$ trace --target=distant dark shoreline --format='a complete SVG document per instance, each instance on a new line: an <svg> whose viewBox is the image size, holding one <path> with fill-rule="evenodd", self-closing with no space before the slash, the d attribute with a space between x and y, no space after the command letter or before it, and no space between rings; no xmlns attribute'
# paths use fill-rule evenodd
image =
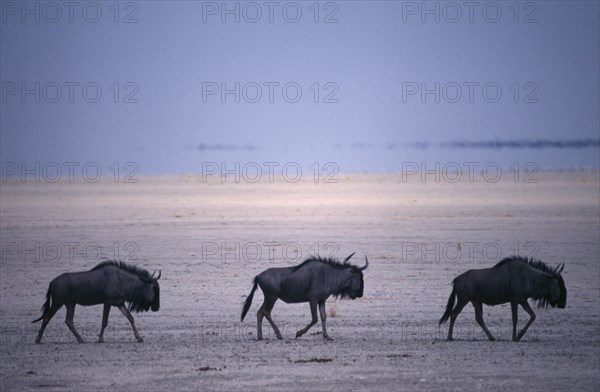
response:
<svg viewBox="0 0 600 392"><path fill-rule="evenodd" d="M413 149L444 148L442 149L491 149L495 150L504 149L533 149L535 150L552 148L557 149L575 149L600 148L600 139L589 139L552 140L548 139L538 139L530 140L526 139L490 140L480 140L476 141L466 140L456 140L444 142L432 142L428 141L410 142L401 143L397 142L378 143L364 142L336 143L325 146L337 150L348 148L352 150L359 150L382 149L393 150L406 148ZM220 151L224 152L243 151L249 152L262 150L261 146L247 143L242 144L210 143L202 142L190 147L201 152L213 152ZM314 145L305 146L310 150L315 149ZM287 145L285 149L290 148Z"/></svg>
<svg viewBox="0 0 600 392"><path fill-rule="evenodd" d="M465 149L501 149L505 148L512 149L520 149L524 148L533 149L539 149L552 148L565 149L600 148L600 139L582 139L560 140L536 139L538 140L499 140L477 141L471 141L459 140L439 144L442 148Z"/></svg>

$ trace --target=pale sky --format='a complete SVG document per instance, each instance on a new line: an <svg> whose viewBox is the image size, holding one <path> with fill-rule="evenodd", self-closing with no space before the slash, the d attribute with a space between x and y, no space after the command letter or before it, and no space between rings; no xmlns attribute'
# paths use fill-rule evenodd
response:
<svg viewBox="0 0 600 392"><path fill-rule="evenodd" d="M1 2L0 66L2 87L0 150L2 162L98 162L102 164L136 162L143 173L200 172L203 162L336 162L341 171L400 171L404 162L497 161L503 164L533 161L546 168L600 167L599 1L478 2L469 7L463 2L341 1L251 2L152 1L120 2L118 11L112 2L75 2L71 9L62 2ZM526 141L526 147L507 143L503 149L451 148L453 142ZM535 148L531 142L549 141Z"/></svg>

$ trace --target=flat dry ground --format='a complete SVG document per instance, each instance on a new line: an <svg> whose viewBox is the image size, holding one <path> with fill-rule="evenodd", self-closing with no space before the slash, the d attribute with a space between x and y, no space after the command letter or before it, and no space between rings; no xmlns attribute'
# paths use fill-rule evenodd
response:
<svg viewBox="0 0 600 392"><path fill-rule="evenodd" d="M0 390L238 390L527 390L599 390L600 386L600 205L599 172L538 173L536 184L517 182L507 175L498 183L462 180L458 183L405 181L398 175L340 175L338 184L281 181L252 183L221 182L192 175L141 177L138 184L110 183L2 183L0 190L2 258L0 279L1 357ZM471 305L458 318L455 343L444 341L447 325L436 327L449 295L451 278L464 270L492 266L500 257L515 253L534 256L552 265L564 262L568 297L567 308L537 311L538 318L521 343L510 342L511 322L509 305L483 308L485 320L499 341L488 342L475 321ZM61 310L49 325L42 345L33 344L39 325L30 323L39 313L49 281L62 272L88 269L105 257L116 257L153 269L162 269L160 312L134 315L145 343L136 343L126 319L113 309L104 344L96 344L101 318L101 307L77 307L74 322L88 344L77 344L64 323L65 310ZM309 321L309 305L276 304L272 315L282 330L285 340L256 341L256 312L263 298L259 291L247 319L240 324L241 303L250 290L252 277L268 267L293 265L312 253L342 257L356 250L355 264L362 264L366 253L372 263L365 273L365 297L354 301L328 301L328 323L333 342L322 341L319 324L303 337L294 340L295 332ZM527 319L521 310L521 326Z"/></svg>

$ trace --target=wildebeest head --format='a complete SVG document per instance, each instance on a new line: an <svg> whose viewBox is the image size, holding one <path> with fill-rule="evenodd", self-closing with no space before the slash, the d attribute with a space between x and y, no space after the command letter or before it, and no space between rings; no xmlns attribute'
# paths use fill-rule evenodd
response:
<svg viewBox="0 0 600 392"><path fill-rule="evenodd" d="M543 293L537 299L539 308L548 306L562 308L566 308L567 292L566 287L563 279L560 273L561 273L564 267L564 263L552 270L548 269L546 271L549 275L545 277Z"/></svg>
<svg viewBox="0 0 600 392"><path fill-rule="evenodd" d="M149 302L151 303L151 310L155 312L159 310L160 306L160 289L159 285L158 280L161 276L161 272L159 269L158 275L155 279L153 273L152 284L151 282L153 294L152 298Z"/></svg>
<svg viewBox="0 0 600 392"><path fill-rule="evenodd" d="M362 271L366 269L369 263L367 257L365 256L366 261L365 265L361 267L351 266L348 270L348 279L344 283L336 295L337 295L343 298L349 297L353 300L357 298L361 298L363 296L364 284L363 274ZM350 259L355 253L353 253L346 258L343 262L344 265L347 265Z"/></svg>
<svg viewBox="0 0 600 392"><path fill-rule="evenodd" d="M141 278L143 285L141 288L140 292L135 300L131 302L130 309L137 312L143 311L147 311L150 309L155 312L159 310L160 306L160 289L158 281L162 275L160 269L157 276L155 278L156 270L149 278L145 279Z"/></svg>
<svg viewBox="0 0 600 392"><path fill-rule="evenodd" d="M564 267L564 263L555 268L551 277L550 278L548 294L547 300L549 305L552 307L564 308L566 307L567 293L566 287L563 279L560 274Z"/></svg>

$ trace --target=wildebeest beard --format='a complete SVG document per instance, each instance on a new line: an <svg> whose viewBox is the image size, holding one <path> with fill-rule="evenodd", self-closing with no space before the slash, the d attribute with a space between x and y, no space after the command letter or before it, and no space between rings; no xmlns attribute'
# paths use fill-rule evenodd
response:
<svg viewBox="0 0 600 392"><path fill-rule="evenodd" d="M551 281L547 280L538 286L539 294L532 297L537 304L537 308L546 308L549 306L553 308L557 307L564 308L566 303L566 298L567 294L565 284L563 278L559 275L554 276L558 280L559 286L560 294L559 298L557 302L552 302L549 295L548 291L548 287Z"/></svg>
<svg viewBox="0 0 600 392"><path fill-rule="evenodd" d="M144 292L147 288L147 285L152 285L151 283L145 282L140 285L134 289L131 299L127 301L130 305L128 307L130 311L136 312L140 312L149 311L151 307L153 311L157 311L159 308L159 293L157 287L152 287L154 296L153 301L147 301Z"/></svg>
<svg viewBox="0 0 600 392"><path fill-rule="evenodd" d="M347 281L345 282L332 292L332 296L336 298L343 299L347 299L349 298L353 300L362 297L364 284L362 273L360 273L360 291L353 290L351 284L354 279L358 279L358 277L352 277Z"/></svg>

